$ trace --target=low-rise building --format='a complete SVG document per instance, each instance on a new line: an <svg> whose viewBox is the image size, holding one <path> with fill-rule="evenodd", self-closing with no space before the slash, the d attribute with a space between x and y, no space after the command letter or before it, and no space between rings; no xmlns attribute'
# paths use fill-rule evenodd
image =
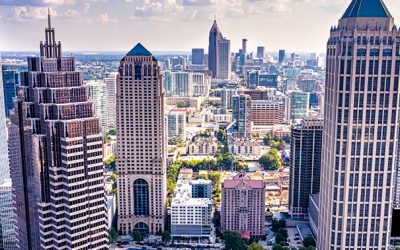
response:
<svg viewBox="0 0 400 250"><path fill-rule="evenodd" d="M259 156L260 154L261 149L261 145L256 141L252 139L246 138L242 138L244 139L235 139L234 146L234 152L236 156ZM230 143L232 142L230 139Z"/></svg>
<svg viewBox="0 0 400 250"><path fill-rule="evenodd" d="M217 151L218 147L218 140L214 137L195 137L193 141L189 143L188 147L188 151L190 155L215 155Z"/></svg>
<svg viewBox="0 0 400 250"><path fill-rule="evenodd" d="M183 237L191 238L195 237L200 238L212 238L212 216L213 212L211 199L207 198L192 198L192 186L188 180L178 180L171 206L171 237Z"/></svg>

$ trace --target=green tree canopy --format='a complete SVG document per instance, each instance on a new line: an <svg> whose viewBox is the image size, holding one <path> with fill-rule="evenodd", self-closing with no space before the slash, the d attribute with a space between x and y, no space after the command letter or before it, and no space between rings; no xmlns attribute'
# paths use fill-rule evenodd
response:
<svg viewBox="0 0 400 250"><path fill-rule="evenodd" d="M164 231L162 235L162 241L167 242L171 241L171 235L169 231Z"/></svg>
<svg viewBox="0 0 400 250"><path fill-rule="evenodd" d="M316 247L316 243L314 239L310 234L309 236L305 237L303 241L304 248L305 247L310 247L308 246Z"/></svg>
<svg viewBox="0 0 400 250"><path fill-rule="evenodd" d="M276 149L272 149L266 154L261 156L259 160L260 165L266 170L278 170L280 167L281 163L281 159L279 153L280 152Z"/></svg>
<svg viewBox="0 0 400 250"><path fill-rule="evenodd" d="M278 229L278 230L275 235L275 239L277 243L282 244L286 243L287 242L288 234L287 229L285 228L282 228Z"/></svg>
<svg viewBox="0 0 400 250"><path fill-rule="evenodd" d="M245 242L238 232L230 231L225 231L223 234L223 238L226 250L240 250L247 249L246 243Z"/></svg>
<svg viewBox="0 0 400 250"><path fill-rule="evenodd" d="M248 250L264 250L264 248L259 244L257 242L253 242L248 248Z"/></svg>

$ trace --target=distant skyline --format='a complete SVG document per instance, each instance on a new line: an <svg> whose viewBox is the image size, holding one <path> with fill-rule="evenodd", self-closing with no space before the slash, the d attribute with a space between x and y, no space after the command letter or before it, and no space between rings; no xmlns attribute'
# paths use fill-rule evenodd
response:
<svg viewBox="0 0 400 250"><path fill-rule="evenodd" d="M64 51L129 51L137 42L141 42L152 51L189 51L193 48L204 48L207 52L208 46L208 34L215 15L223 35L231 40L232 51L237 51L241 46L241 38L248 38L248 50L255 52L257 46L265 46L267 51L277 51L282 48L289 51L308 52L325 52L326 42L329 36L330 26L335 25L349 4L351 0L167 0L29 0L0 0L0 51L37 51L39 47L38 40L43 40L43 29L47 24L47 7L51 9L53 26L57 29L57 38L63 41ZM400 24L400 0L386 0L385 2L395 20L395 24Z"/></svg>

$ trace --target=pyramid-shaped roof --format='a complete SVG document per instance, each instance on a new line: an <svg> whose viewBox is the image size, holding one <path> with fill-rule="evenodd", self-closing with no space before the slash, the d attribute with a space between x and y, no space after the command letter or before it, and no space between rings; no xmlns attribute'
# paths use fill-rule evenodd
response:
<svg viewBox="0 0 400 250"><path fill-rule="evenodd" d="M344 14L342 18L346 18L367 17L392 17L386 6L382 0L352 0L352 1Z"/></svg>
<svg viewBox="0 0 400 250"><path fill-rule="evenodd" d="M138 43L133 49L128 52L127 56L151 56L152 54L140 43Z"/></svg>

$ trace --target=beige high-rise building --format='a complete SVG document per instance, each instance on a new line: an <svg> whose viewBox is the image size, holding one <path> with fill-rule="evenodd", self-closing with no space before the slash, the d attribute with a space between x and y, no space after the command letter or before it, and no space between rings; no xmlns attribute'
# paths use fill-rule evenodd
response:
<svg viewBox="0 0 400 250"><path fill-rule="evenodd" d="M332 27L327 46L327 66L323 142L322 149L321 182L319 202L318 249L322 250L341 249L363 249L374 250L389 249L395 172L396 168L399 123L398 114L399 105L400 33L384 3L380 0L353 0L336 27Z"/></svg>
<svg viewBox="0 0 400 250"><path fill-rule="evenodd" d="M118 185L118 200L119 210L118 227L119 231L125 234L137 231L144 233L156 233L164 230L164 224L166 196L166 152L164 106L164 97L160 65L153 55L139 43L121 60L117 82L117 163Z"/></svg>

